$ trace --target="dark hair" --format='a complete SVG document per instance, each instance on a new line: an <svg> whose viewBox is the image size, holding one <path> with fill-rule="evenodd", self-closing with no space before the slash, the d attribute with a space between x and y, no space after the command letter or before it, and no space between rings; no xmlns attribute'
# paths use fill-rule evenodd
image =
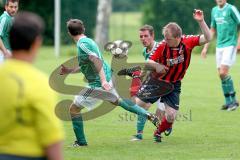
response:
<svg viewBox="0 0 240 160"><path fill-rule="evenodd" d="M165 26L164 27L162 31L162 33L163 35L170 34L175 38L180 38L182 35L182 30L180 26L176 23L175 22L171 22L169 23Z"/></svg>
<svg viewBox="0 0 240 160"><path fill-rule="evenodd" d="M150 25L145 24L145 25L140 28L139 31L147 31L145 30L149 31L150 35L153 36L154 34L154 28Z"/></svg>
<svg viewBox="0 0 240 160"><path fill-rule="evenodd" d="M29 50L31 46L37 37L42 35L42 34L44 30L44 23L42 19L37 15L33 13L29 12L19 12L15 17L13 23L13 24L10 30L10 45L12 50Z"/></svg>
<svg viewBox="0 0 240 160"><path fill-rule="evenodd" d="M19 3L19 0L6 0L5 5L8 5L9 3L10 2L15 3L15 2Z"/></svg>
<svg viewBox="0 0 240 160"><path fill-rule="evenodd" d="M85 32L85 28L84 25L82 21L78 19L70 19L67 23L67 28L70 34L73 36L79 35L84 33Z"/></svg>

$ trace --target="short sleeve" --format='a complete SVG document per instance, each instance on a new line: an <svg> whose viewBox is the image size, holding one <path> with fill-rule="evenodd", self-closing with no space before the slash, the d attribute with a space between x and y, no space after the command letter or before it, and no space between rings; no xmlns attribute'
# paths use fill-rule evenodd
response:
<svg viewBox="0 0 240 160"><path fill-rule="evenodd" d="M231 15L234 20L237 24L240 24L240 14L238 10L235 6L232 6L231 9Z"/></svg>
<svg viewBox="0 0 240 160"><path fill-rule="evenodd" d="M211 17L211 28L212 28L216 29L216 22L214 16L214 10L212 8Z"/></svg>
<svg viewBox="0 0 240 160"><path fill-rule="evenodd" d="M184 36L183 40L185 44L186 45L191 49L192 49L196 46L199 46L200 44L199 45L200 39L200 35L186 35L188 36Z"/></svg>
<svg viewBox="0 0 240 160"><path fill-rule="evenodd" d="M6 17L3 17L0 22L0 37L4 37L6 33L6 29L8 24L7 19Z"/></svg>

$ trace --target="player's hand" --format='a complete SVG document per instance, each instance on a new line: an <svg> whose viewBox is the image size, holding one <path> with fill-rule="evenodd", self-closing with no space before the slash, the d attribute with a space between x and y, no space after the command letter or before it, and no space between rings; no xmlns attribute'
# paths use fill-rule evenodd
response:
<svg viewBox="0 0 240 160"><path fill-rule="evenodd" d="M61 65L60 69L60 73L58 74L63 75L68 74L72 72L72 69L69 68L63 65Z"/></svg>
<svg viewBox="0 0 240 160"><path fill-rule="evenodd" d="M240 52L240 43L237 48L237 51Z"/></svg>
<svg viewBox="0 0 240 160"><path fill-rule="evenodd" d="M193 17L196 21L200 22L204 20L204 16L203 11L198 9L194 9Z"/></svg>
<svg viewBox="0 0 240 160"><path fill-rule="evenodd" d="M112 88L112 86L106 81L104 82L102 82L102 88L107 91L111 90Z"/></svg>
<svg viewBox="0 0 240 160"><path fill-rule="evenodd" d="M4 53L4 57L7 58L11 58L12 55L7 49Z"/></svg>
<svg viewBox="0 0 240 160"><path fill-rule="evenodd" d="M207 57L207 50L204 48L203 48L201 53L201 57L204 59L208 58Z"/></svg>

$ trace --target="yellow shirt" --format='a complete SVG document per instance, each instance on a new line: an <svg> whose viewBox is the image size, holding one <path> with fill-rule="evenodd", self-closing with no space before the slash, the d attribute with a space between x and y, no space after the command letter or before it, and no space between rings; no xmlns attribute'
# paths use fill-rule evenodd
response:
<svg viewBox="0 0 240 160"><path fill-rule="evenodd" d="M10 154L22 156L39 157L44 156L44 149L50 145L63 140L63 132L61 123L54 113L56 102L56 96L49 86L47 77L42 73L36 69L30 64L25 62L11 59L13 60L7 60L4 64L0 65L0 154Z"/></svg>

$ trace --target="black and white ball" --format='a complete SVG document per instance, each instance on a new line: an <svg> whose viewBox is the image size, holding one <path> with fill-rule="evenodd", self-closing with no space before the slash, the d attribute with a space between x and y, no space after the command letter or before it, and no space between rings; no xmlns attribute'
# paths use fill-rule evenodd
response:
<svg viewBox="0 0 240 160"><path fill-rule="evenodd" d="M109 42L104 46L105 50L109 52L116 58L121 58L126 57L128 53L128 49L132 46L132 43L129 41L119 40L115 40L117 41Z"/></svg>

